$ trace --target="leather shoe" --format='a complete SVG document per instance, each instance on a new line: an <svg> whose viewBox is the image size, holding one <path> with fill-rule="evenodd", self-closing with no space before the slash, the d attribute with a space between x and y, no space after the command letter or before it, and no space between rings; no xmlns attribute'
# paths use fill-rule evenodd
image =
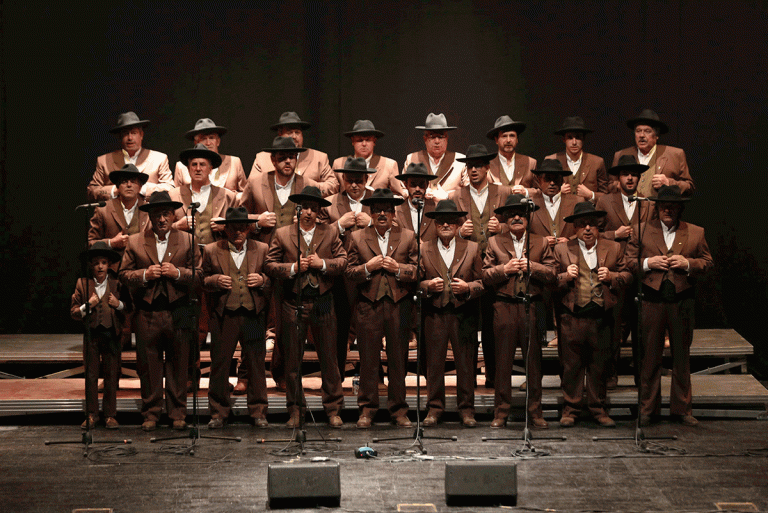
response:
<svg viewBox="0 0 768 513"><path fill-rule="evenodd" d="M177 430L182 430L186 429L187 425L187 423L183 420L174 420L172 424L172 429Z"/></svg>
<svg viewBox="0 0 768 513"><path fill-rule="evenodd" d="M561 427L563 427L567 428L572 427L575 425L575 418L571 416L562 416L559 423Z"/></svg>
<svg viewBox="0 0 768 513"><path fill-rule="evenodd" d="M697 426L700 422L691 415L673 415L673 418L678 422L686 426L693 427Z"/></svg>
<svg viewBox="0 0 768 513"><path fill-rule="evenodd" d="M233 390L233 395L245 395L248 382L248 380L244 379L242 380L238 380L238 381Z"/></svg>
<svg viewBox="0 0 768 513"><path fill-rule="evenodd" d="M640 415L639 422L640 427L648 427L652 423L652 419L651 416L647 415Z"/></svg>
<svg viewBox="0 0 768 513"><path fill-rule="evenodd" d="M532 417L529 422L530 428L536 430L542 430L548 428L548 423L541 417Z"/></svg>
<svg viewBox="0 0 768 513"><path fill-rule="evenodd" d="M300 424L299 416L300 415L296 414L290 417L286 424L286 427L292 429L298 428Z"/></svg>
<svg viewBox="0 0 768 513"><path fill-rule="evenodd" d="M412 422L409 420L407 416L403 415L395 417L392 420L394 424L398 427L404 428L408 428L412 426Z"/></svg>
<svg viewBox="0 0 768 513"><path fill-rule="evenodd" d="M617 426L616 425L615 421L608 416L607 415L604 415L600 416L595 419L598 424L602 427L610 428L614 428Z"/></svg>
<svg viewBox="0 0 768 513"><path fill-rule="evenodd" d="M437 415L433 413L429 413L423 421L422 424L425 427L435 427L438 422L438 417Z"/></svg>
<svg viewBox="0 0 768 513"><path fill-rule="evenodd" d="M340 428L343 426L343 422L339 415L331 415L328 421L328 425L333 428Z"/></svg>
<svg viewBox="0 0 768 513"><path fill-rule="evenodd" d="M472 428L477 426L477 422L475 419L473 415L464 415L466 416L462 416L462 424L464 427L468 427Z"/></svg>
<svg viewBox="0 0 768 513"><path fill-rule="evenodd" d="M220 429L224 427L224 420L220 418L214 417L209 421L208 426L207 424L208 429Z"/></svg>
<svg viewBox="0 0 768 513"><path fill-rule="evenodd" d="M618 385L618 376L614 375L607 380L606 385L607 390L616 390Z"/></svg>
<svg viewBox="0 0 768 513"><path fill-rule="evenodd" d="M363 415L364 416L360 416L356 424L356 427L360 429L366 429L370 428L372 424L372 420L370 417Z"/></svg>
<svg viewBox="0 0 768 513"><path fill-rule="evenodd" d="M494 429L502 428L505 426L507 421L505 417L496 417L498 418L494 418L490 425L491 428L496 428Z"/></svg>
<svg viewBox="0 0 768 513"><path fill-rule="evenodd" d="M144 431L154 431L157 427L157 422L152 420L147 420L142 423L141 428Z"/></svg>
<svg viewBox="0 0 768 513"><path fill-rule="evenodd" d="M109 429L117 429L119 426L119 424L114 417L108 417L106 420L106 428Z"/></svg>
<svg viewBox="0 0 768 513"><path fill-rule="evenodd" d="M253 418L254 426L260 428L267 428L269 424L267 420L264 416L259 416L261 417L255 417Z"/></svg>
<svg viewBox="0 0 768 513"><path fill-rule="evenodd" d="M97 416L93 415L88 415L86 419L83 422L80 427L85 430L86 429L90 428L91 429L95 428L95 425L98 421L99 420Z"/></svg>

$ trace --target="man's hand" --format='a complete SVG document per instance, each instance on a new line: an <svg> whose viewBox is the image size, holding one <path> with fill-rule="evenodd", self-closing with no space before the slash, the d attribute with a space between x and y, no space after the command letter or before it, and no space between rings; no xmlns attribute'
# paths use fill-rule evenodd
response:
<svg viewBox="0 0 768 513"><path fill-rule="evenodd" d="M673 255L668 258L669 267L672 269L677 269L687 271L689 268L689 263L687 259L681 255Z"/></svg>
<svg viewBox="0 0 768 513"><path fill-rule="evenodd" d="M593 195L593 191L589 189L589 188L582 184L577 185L577 195L580 197L584 198L586 200L591 200Z"/></svg>
<svg viewBox="0 0 768 513"><path fill-rule="evenodd" d="M314 253L305 258L309 262L309 267L313 269L322 269L324 265L323 259L317 256L318 255Z"/></svg>
<svg viewBox="0 0 768 513"><path fill-rule="evenodd" d="M126 247L129 236L125 234L119 233L109 240L109 245L114 249L118 249Z"/></svg>
<svg viewBox="0 0 768 513"><path fill-rule="evenodd" d="M488 232L492 234L496 234L500 232L501 230L501 226L498 220L495 216L491 216L493 217L490 217L489 222L487 228Z"/></svg>
<svg viewBox="0 0 768 513"><path fill-rule="evenodd" d="M566 243L570 240L568 238L564 237L560 237L556 238L556 244L559 243Z"/></svg>
<svg viewBox="0 0 768 513"><path fill-rule="evenodd" d="M395 274L397 273L400 267L400 263L388 256L383 258L382 267L388 272Z"/></svg>
<svg viewBox="0 0 768 513"><path fill-rule="evenodd" d="M230 276L226 275L219 275L217 279L217 287L221 290L232 290L232 280Z"/></svg>
<svg viewBox="0 0 768 513"><path fill-rule="evenodd" d="M427 288L430 293L442 293L444 289L444 281L441 277L436 277L429 281Z"/></svg>
<svg viewBox="0 0 768 513"><path fill-rule="evenodd" d="M169 262L164 262L161 266L161 274L165 277L174 279L178 278L180 274L178 270L175 265Z"/></svg>
<svg viewBox="0 0 768 513"><path fill-rule="evenodd" d="M472 236L473 230L473 224L471 220L472 219L467 219L462 225L460 229L460 236L464 238L468 238Z"/></svg>
<svg viewBox="0 0 768 513"><path fill-rule="evenodd" d="M188 231L191 226L191 216L183 216L176 221L173 225L174 228L181 231Z"/></svg>
<svg viewBox="0 0 768 513"><path fill-rule="evenodd" d="M370 274L382 268L383 266L384 257L381 255L376 255L368 261L365 265L365 267Z"/></svg>
<svg viewBox="0 0 768 513"><path fill-rule="evenodd" d="M452 292L456 296L469 293L469 284L462 280L454 277L452 280L451 285Z"/></svg>
<svg viewBox="0 0 768 513"><path fill-rule="evenodd" d="M108 304L110 307L115 309L118 308L120 302L117 298L113 293L110 293L108 299Z"/></svg>
<svg viewBox="0 0 768 513"><path fill-rule="evenodd" d="M145 271L145 278L147 281L160 278L162 275L162 269L161 265L153 264L148 267Z"/></svg>
<svg viewBox="0 0 768 513"><path fill-rule="evenodd" d="M515 274L527 270L527 258L522 258L518 259L514 258L507 262L504 266L504 270L506 274Z"/></svg>
<svg viewBox="0 0 768 513"><path fill-rule="evenodd" d="M608 283L610 282L610 272L608 268L606 267L599 267L597 273L598 278L601 282Z"/></svg>
<svg viewBox="0 0 768 513"><path fill-rule="evenodd" d="M546 236L547 243L549 247L553 247L558 243L558 239L556 237L552 236Z"/></svg>
<svg viewBox="0 0 768 513"><path fill-rule="evenodd" d="M371 216L366 213L361 211L360 213L355 216L357 228L363 228L368 226L371 222Z"/></svg>
<svg viewBox="0 0 768 513"><path fill-rule="evenodd" d="M97 294L94 292L89 299L88 302L90 306L91 310L98 304L100 300Z"/></svg>
<svg viewBox="0 0 768 513"><path fill-rule="evenodd" d="M616 230L615 233L615 238L618 239L623 239L631 237L633 235L633 231L632 227L628 226L622 226Z"/></svg>
<svg viewBox="0 0 768 513"><path fill-rule="evenodd" d="M578 264L571 264L567 267L566 272L566 277L567 281L572 281L577 278L579 273L579 269Z"/></svg>
<svg viewBox="0 0 768 513"><path fill-rule="evenodd" d="M563 183L560 191L561 195L564 195L571 194L572 190L571 185L568 183Z"/></svg>
<svg viewBox="0 0 768 513"><path fill-rule="evenodd" d="M667 176L663 174L654 174L652 178L652 188L657 189L665 185L669 185L669 180Z"/></svg>
<svg viewBox="0 0 768 513"><path fill-rule="evenodd" d="M668 257L664 255L659 255L647 259L647 264L650 269L666 271L669 270L670 263Z"/></svg>
<svg viewBox="0 0 768 513"><path fill-rule="evenodd" d="M341 216L338 221L339 225L346 230L351 228L356 225L356 216L354 211L350 211Z"/></svg>
<svg viewBox="0 0 768 513"><path fill-rule="evenodd" d="M246 286L250 288L254 288L261 287L265 282L264 278L261 274L257 273L250 273L247 276Z"/></svg>
<svg viewBox="0 0 768 513"><path fill-rule="evenodd" d="M527 192L526 188L522 185L517 184L519 185L514 185L511 190L512 194L520 194L524 196L525 196Z"/></svg>
<svg viewBox="0 0 768 513"><path fill-rule="evenodd" d="M273 212L266 211L258 215L258 223L259 227L264 228L273 228L276 224L276 214Z"/></svg>

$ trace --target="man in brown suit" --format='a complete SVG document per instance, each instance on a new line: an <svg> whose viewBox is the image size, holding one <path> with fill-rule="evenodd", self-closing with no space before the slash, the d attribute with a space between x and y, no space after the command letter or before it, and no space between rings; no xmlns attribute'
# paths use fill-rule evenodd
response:
<svg viewBox="0 0 768 513"><path fill-rule="evenodd" d="M404 165L405 170L412 163L424 163L430 174L436 176L436 180L432 181L426 194L425 198L433 198L437 201L447 198L450 192L466 183L465 170L465 165L457 160L465 155L459 153L447 151L448 132L456 129L456 126L448 126L445 115L430 113L427 118L424 126L417 126L416 129L424 131L423 137L426 149L421 151L412 153L407 156Z"/></svg>
<svg viewBox="0 0 768 513"><path fill-rule="evenodd" d="M670 413L675 419L690 427L699 423L692 415L692 397L690 377L690 351L695 323L695 286L697 277L710 270L714 266L702 228L682 221L681 216L686 200L679 186L662 186L656 195L648 198L654 202L658 218L648 222L642 230L642 250L640 254L643 297L642 306L642 341L643 351L640 378L641 395L640 424L646 426L659 415L661 404L661 369L665 333L669 334L672 363L672 373L670 397ZM628 245L627 258L632 269L638 271L638 236L634 236Z"/></svg>
<svg viewBox="0 0 768 513"><path fill-rule="evenodd" d="M307 185L313 185L320 189L324 198L339 191L339 183L331 168L327 154L310 148L303 150L295 167L296 174L303 177ZM288 137L294 140L296 148L301 148L304 143L303 131L311 127L310 123L301 120L295 112L284 112L277 123L271 126L272 130L277 131L278 137ZM268 150L264 150L256 155L249 178L252 181L256 171L260 173L267 173L275 169L272 159L272 153Z"/></svg>
<svg viewBox="0 0 768 513"><path fill-rule="evenodd" d="M565 145L565 150L548 156L545 158L559 160L563 168L571 171L571 175L566 177L561 192L565 194L571 194L576 195L584 200L595 202L599 197L608 192L608 176L603 158L592 154L587 153L583 150L584 140L587 134L593 132L585 126L584 120L580 117L566 117L561 128L554 133L560 135Z"/></svg>
<svg viewBox="0 0 768 513"><path fill-rule="evenodd" d="M489 177L490 163L497 153L489 153L484 145L477 144L469 146L466 156L457 160L466 162L469 185L460 187L448 196L457 204L457 208L469 212L459 231L460 237L477 242L482 260L489 238L502 232L502 226L494 213L495 209L503 205L511 191L510 187L490 182ZM485 383L486 388L494 388L496 365L494 343L493 314L493 298L490 294L480 297L481 333L486 378ZM475 344L475 363L478 359L477 350L479 345Z"/></svg>
<svg viewBox="0 0 768 513"><path fill-rule="evenodd" d="M225 155L221 155L221 163L211 170L210 179L211 184L218 187L225 188L239 195L244 190L247 180L240 157ZM209 150L218 154L222 136L228 131L226 127L216 125L210 118L201 118L195 124L194 129L187 132L185 136L196 146L201 143ZM189 184L191 180L186 162L178 161L174 173L174 184L176 188Z"/></svg>
<svg viewBox="0 0 768 513"><path fill-rule="evenodd" d="M493 128L487 134L488 138L495 141L498 148L498 154L490 163L490 182L511 187L514 193L529 195L533 193L538 186L532 172L536 169L537 161L531 157L517 153L516 148L519 141L519 135L527 128L524 123L512 120L509 116L503 115L496 119Z"/></svg>
<svg viewBox="0 0 768 513"><path fill-rule="evenodd" d="M102 155L97 159L95 172L87 188L87 193L89 200L94 201L106 200L117 197L117 189L109 179L109 175L112 171L119 170L126 164L133 164L141 172L148 176L148 180L142 186L140 192L143 197L147 197L156 191L169 191L174 187L172 174L169 167L168 159L165 154L142 147L144 132L143 128L149 124L149 120L142 120L133 112L127 112L119 115L117 125L109 131L119 137L121 149Z"/></svg>
<svg viewBox="0 0 768 513"><path fill-rule="evenodd" d="M485 256L483 271L483 283L490 296L494 298L494 321L496 358L494 416L491 427L500 428L505 425L511 409L511 378L516 348L521 348L527 371L529 425L535 429L544 429L549 426L543 418L541 405L542 387L541 349L539 327L536 321L536 303L541 303L543 289L554 280L554 260L551 249L543 236L527 234L528 217L531 211L537 208L520 194L510 194L504 205L495 210L496 215L506 220L509 231L490 238ZM526 293L534 306L525 305ZM530 328L530 340L527 336L526 326Z"/></svg>
<svg viewBox="0 0 768 513"><path fill-rule="evenodd" d="M420 288L426 296L423 302L423 313L428 403L428 412L422 424L426 427L435 426L445 410L445 381L444 376L448 342L450 341L453 352L457 378L457 406L463 426L476 427L474 400L475 359L479 319L477 298L483 294L482 273L482 257L478 244L458 236L461 220L469 212L457 210L454 200L441 200L433 211L426 214L435 221L438 237L422 245L421 278Z"/></svg>
<svg viewBox="0 0 768 513"><path fill-rule="evenodd" d="M424 215L427 212L433 211L436 205L434 197L427 198L426 193L429 187L429 182L438 179L436 175L430 175L424 163L408 164L404 172L396 176L405 184L408 200L395 208L395 224L415 232L424 242L436 238L436 230L434 224L434 220ZM420 226L419 222L418 203L422 209Z"/></svg>
<svg viewBox="0 0 768 513"><path fill-rule="evenodd" d="M265 372L265 355L266 314L271 292L270 281L263 271L268 249L265 243L247 238L253 223L244 207L231 207L227 210L225 219L214 221L225 226L226 240L220 240L206 245L203 253L203 282L210 305L210 326L212 335L211 356L211 372L208 398L212 418L208 425L209 429L216 429L224 426L231 411L228 384L230 365L237 343L241 341L242 352L248 353L250 357L242 359L248 367L247 405L249 414L257 427L268 427L266 417L268 402Z"/></svg>
<svg viewBox="0 0 768 513"><path fill-rule="evenodd" d="M410 427L411 423L407 417L406 387L405 383L410 334L412 325L413 304L411 299L416 278L417 254L417 244L413 231L393 226L395 206L404 202L403 198L396 196L388 189L376 189L371 197L361 201L372 210L373 225L352 233L346 277L358 287L359 295L355 310L360 358L360 386L358 396L359 417L357 428L369 428L379 407L378 383L382 337L386 337L388 380L388 398L387 405L392 421L400 427Z"/></svg>
<svg viewBox="0 0 768 513"><path fill-rule="evenodd" d="M577 239L555 246L554 252L557 268L556 288L560 305L558 314L560 319L558 334L562 371L563 410L560 424L563 428L573 426L581 410L586 374L586 405L597 423L604 427L615 427L615 423L605 412L606 390L606 365L609 360L614 321L613 308L622 289L631 281L632 275L627 269L620 245L616 242L599 238L598 224L605 211L596 211L592 202L586 201L577 204L572 215L568 216L565 221L574 225Z"/></svg>
<svg viewBox="0 0 768 513"><path fill-rule="evenodd" d="M130 236L121 263L120 280L131 289L136 312L134 317L137 341L137 368L141 384L143 430L148 431L154 430L162 412L164 376L166 412L173 422L173 429L185 429L188 364L189 349L194 342L197 327L193 322L195 311L191 298L199 285L201 258L197 246L192 247L190 235L172 228L175 212L181 204L172 200L166 191L157 191L139 209L149 213L152 229Z"/></svg>
<svg viewBox="0 0 768 513"><path fill-rule="evenodd" d="M396 177L399 172L397 161L374 153L377 140L384 137L384 133L376 129L370 120L357 120L354 125L352 130L342 134L351 140L355 154L337 158L333 163L333 168L336 173L338 182L342 184L342 173L337 170L342 169L349 158L363 158L367 167L374 169L374 172L368 175L366 185L371 191L380 188L387 188L399 195L406 196L402 184Z"/></svg>
<svg viewBox="0 0 768 513"><path fill-rule="evenodd" d="M644 109L638 116L627 121L627 126L634 130L635 140L635 146L623 149L615 153L612 166L617 165L620 157L624 155L634 155L640 164L648 165L649 169L641 176L637 191L643 196L648 197L654 194L664 185L677 185L681 189L683 196L690 196L694 190L694 183L690 174L685 154L682 149L670 146L657 144L659 136L668 132L669 128L664 122L660 121L658 114L649 109ZM610 187L615 190L618 186L614 180Z"/></svg>
<svg viewBox="0 0 768 513"><path fill-rule="evenodd" d="M347 255L337 231L333 226L315 223L321 207L330 205L316 186L306 186L300 194L291 195L290 200L301 207L298 224L285 226L277 230L270 245L266 267L267 274L274 279L283 281L284 297L282 304L282 335L280 341L285 361L286 387L286 403L290 418L286 427L295 428L300 425L300 415L304 414L306 406L301 387L299 369L303 357L307 331L311 329L320 364L322 383L322 401L331 427L338 428L344 425L339 415L344 402L336 352L336 327L332 289L335 279L343 273L347 264Z"/></svg>

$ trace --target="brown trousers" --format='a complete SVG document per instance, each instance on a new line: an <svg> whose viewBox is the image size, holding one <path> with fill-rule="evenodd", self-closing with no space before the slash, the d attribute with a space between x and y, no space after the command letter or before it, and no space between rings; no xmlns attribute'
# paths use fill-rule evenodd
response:
<svg viewBox="0 0 768 513"><path fill-rule="evenodd" d="M99 328L91 328L91 341L88 347L86 363L86 350L84 337L83 356L86 367L86 378L88 382L86 388L86 406L87 414L98 416L99 412L98 397L98 380L101 362L103 369L104 382L103 403L104 417L114 417L116 413L116 392L120 375L120 333L116 333L111 329Z"/></svg>

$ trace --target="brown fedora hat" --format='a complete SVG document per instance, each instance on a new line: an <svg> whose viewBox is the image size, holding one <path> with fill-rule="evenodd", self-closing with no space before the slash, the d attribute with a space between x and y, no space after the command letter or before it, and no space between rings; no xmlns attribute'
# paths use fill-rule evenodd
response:
<svg viewBox="0 0 768 513"><path fill-rule="evenodd" d="M378 188L373 193L371 197L362 199L361 203L366 206L371 206L376 203L388 202L396 206L402 204L405 200L402 196L396 195L388 188Z"/></svg>
<svg viewBox="0 0 768 513"><path fill-rule="evenodd" d="M411 163L402 173L396 176L397 179L403 181L410 177L413 178L425 178L429 181L434 180L439 178L438 176L430 173L424 163Z"/></svg>
<svg viewBox="0 0 768 513"><path fill-rule="evenodd" d="M376 169L372 168L368 168L365 159L361 157L349 157L345 162L343 167L334 169L333 171L343 173L355 173L372 174L376 172Z"/></svg>
<svg viewBox="0 0 768 513"><path fill-rule="evenodd" d="M139 171L135 165L130 163L124 165L121 169L113 171L109 173L109 179L113 184L117 184L129 178L137 178L143 186L148 180L149 176L146 174Z"/></svg>
<svg viewBox="0 0 768 513"><path fill-rule="evenodd" d="M303 190L299 193L293 194L289 196L289 200L297 205L303 201L313 201L318 202L321 207L331 206L331 202L325 199L318 188L314 186L305 186Z"/></svg>
<svg viewBox="0 0 768 513"><path fill-rule="evenodd" d="M148 199L146 203L138 207L140 211L149 212L156 208L167 207L175 210L182 207L183 203L177 201L173 201L167 191L155 191Z"/></svg>
<svg viewBox="0 0 768 513"><path fill-rule="evenodd" d="M494 213L498 215L506 215L511 212L532 212L538 210L539 207L523 195L514 193L516 194L509 194L505 200L505 204L495 209Z"/></svg>
<svg viewBox="0 0 768 513"><path fill-rule="evenodd" d="M602 217L608 214L607 212L602 210L596 210L595 206L589 201L578 202L574 207L573 214L564 218L564 221L568 223L573 223L574 220L584 217L594 216L595 217Z"/></svg>
<svg viewBox="0 0 768 513"><path fill-rule="evenodd" d="M612 175L618 175L623 171L627 171L634 173L641 174L649 168L649 166L638 163L634 155L622 155L619 160L616 166L609 168L607 172Z"/></svg>
<svg viewBox="0 0 768 513"><path fill-rule="evenodd" d="M248 223L256 223L257 220L248 218L248 210L244 207L229 207L227 210L224 218L220 218L213 220L214 223L219 224Z"/></svg>
<svg viewBox="0 0 768 513"><path fill-rule="evenodd" d="M548 173L553 174L557 174L563 176L571 176L572 174L570 170L564 170L561 162L557 159L544 159L539 167L531 170L531 172L538 175Z"/></svg>
<svg viewBox="0 0 768 513"><path fill-rule="evenodd" d="M430 212L426 212L424 215L429 218L435 219L436 217L443 216L450 216L461 217L465 216L469 213L464 211L459 211L454 200L449 199L439 201L434 210Z"/></svg>
<svg viewBox="0 0 768 513"><path fill-rule="evenodd" d="M306 148L298 147L295 144L295 143L291 137L284 137L278 136L273 139L272 147L268 148L263 148L262 151L271 153L286 152L288 153L293 152L297 153L306 151Z"/></svg>
<svg viewBox="0 0 768 513"><path fill-rule="evenodd" d="M660 202L686 202L691 199L683 196L680 187L676 185L665 185L658 190L656 196L649 196L647 199L651 201Z"/></svg>
<svg viewBox="0 0 768 513"><path fill-rule="evenodd" d="M479 160L487 163L496 158L498 152L489 152L485 146L481 144L474 144L469 146L464 157L460 158L456 158L457 161L466 163L466 162Z"/></svg>

